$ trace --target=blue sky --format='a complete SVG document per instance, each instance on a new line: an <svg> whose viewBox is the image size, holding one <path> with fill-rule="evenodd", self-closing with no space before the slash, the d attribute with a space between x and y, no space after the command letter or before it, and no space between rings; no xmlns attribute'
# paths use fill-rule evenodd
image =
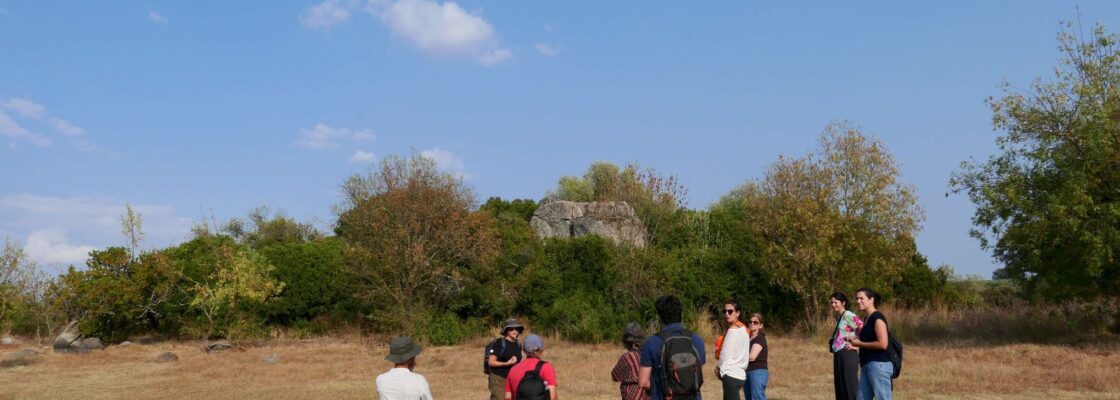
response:
<svg viewBox="0 0 1120 400"><path fill-rule="evenodd" d="M948 263L961 273L988 276L996 266L968 233L973 207L963 195L946 195L949 175L971 156L982 160L996 150L986 97L999 95L1002 80L1024 88L1036 77L1049 77L1059 59L1055 39L1062 21L1081 19L1087 31L1095 21L1120 30L1120 3L1109 1L804 2L800 4L752 1L688 4L677 2L503 2L415 0L248 2L16 2L0 0L0 234L20 243L50 271L83 260L88 249L124 244L118 221L127 202L144 214L148 249L182 242L195 220L232 218L261 205L328 227L341 181L385 156L420 151L437 159L444 168L464 175L479 197L540 198L563 175L579 175L592 161L635 162L678 177L689 190L689 206L701 209L760 172L780 155L800 156L815 148L819 132L832 120L849 120L882 139L900 162L904 180L915 185L928 215L918 245L934 265Z"/></svg>

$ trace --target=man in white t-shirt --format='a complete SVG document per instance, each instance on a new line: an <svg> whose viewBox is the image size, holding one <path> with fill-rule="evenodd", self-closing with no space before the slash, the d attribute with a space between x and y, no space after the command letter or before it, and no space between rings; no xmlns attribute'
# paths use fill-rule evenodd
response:
<svg viewBox="0 0 1120 400"><path fill-rule="evenodd" d="M394 368L376 377L376 389L381 400L433 400L428 383L422 375L412 372L416 364L415 357L422 352L422 346L412 341L411 337L403 336L392 340L390 344L390 353L384 358L394 363Z"/></svg>

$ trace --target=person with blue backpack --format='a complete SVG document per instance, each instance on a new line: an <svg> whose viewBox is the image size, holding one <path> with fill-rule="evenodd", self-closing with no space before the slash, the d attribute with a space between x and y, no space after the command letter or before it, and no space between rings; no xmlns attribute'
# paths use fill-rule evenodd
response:
<svg viewBox="0 0 1120 400"><path fill-rule="evenodd" d="M680 300L672 295L658 297L655 303L655 309L664 327L658 334L649 337L643 345L640 354L639 387L650 392L650 400L701 400L700 388L703 383L702 368L705 362L705 349L703 340L700 336L686 329L682 323L682 306Z"/></svg>

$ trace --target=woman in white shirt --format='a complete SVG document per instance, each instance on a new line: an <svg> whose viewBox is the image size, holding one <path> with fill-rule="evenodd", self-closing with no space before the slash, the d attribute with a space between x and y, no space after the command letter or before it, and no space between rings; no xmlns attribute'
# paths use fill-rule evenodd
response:
<svg viewBox="0 0 1120 400"><path fill-rule="evenodd" d="M741 320L741 306L737 301L732 300L725 303L723 309L724 320L728 325L727 331L716 340L715 349L717 360L716 374L722 382L724 400L740 400L739 394L746 380L746 370L749 358L750 338L746 327Z"/></svg>

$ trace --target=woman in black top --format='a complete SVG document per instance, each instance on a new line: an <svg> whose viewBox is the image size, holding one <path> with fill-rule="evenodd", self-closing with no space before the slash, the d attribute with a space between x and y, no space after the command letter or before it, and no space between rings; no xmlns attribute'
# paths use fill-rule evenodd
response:
<svg viewBox="0 0 1120 400"><path fill-rule="evenodd" d="M858 348L861 369L858 388L858 400L892 400L892 385L891 378L893 371L893 365L890 361L886 350L888 345L888 331L886 319L877 309L881 302L881 295L869 288L861 288L856 293L857 308L865 314L865 321L857 336L847 338L850 348Z"/></svg>
<svg viewBox="0 0 1120 400"><path fill-rule="evenodd" d="M760 313L753 313L750 317L748 327L751 333L750 342L749 362L746 371L747 378L745 386L749 394L749 400L766 400L765 392L769 377L767 361L768 357L768 347L764 331L763 319Z"/></svg>

